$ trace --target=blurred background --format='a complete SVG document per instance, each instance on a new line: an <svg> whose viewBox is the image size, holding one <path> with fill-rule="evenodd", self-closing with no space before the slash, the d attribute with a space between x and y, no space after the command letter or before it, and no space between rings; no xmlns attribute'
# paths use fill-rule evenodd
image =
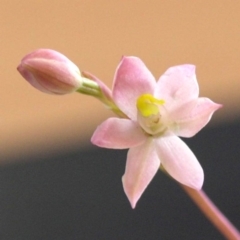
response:
<svg viewBox="0 0 240 240"><path fill-rule="evenodd" d="M240 228L239 158L240 116L240 66L240 2L232 0L161 1L155 0L127 1L41 0L10 1L0 0L0 76L1 82L0 99L0 239L222 239L220 235L210 224L176 184L159 172L134 211L130 208L121 186L121 176L124 171L126 151L115 151L99 149L90 145L90 138L98 124L113 114L107 111L101 103L94 99L77 93L60 97L45 94L34 89L21 77L16 68L23 56L37 48L52 48L64 54L83 70L92 72L111 87L114 73L122 55L132 55L140 57L157 78L169 67L180 64L191 63L196 65L201 96L207 96L217 103L221 103L225 106L215 114L210 124L194 138L186 140L203 166L206 177L204 189L236 226Z"/></svg>

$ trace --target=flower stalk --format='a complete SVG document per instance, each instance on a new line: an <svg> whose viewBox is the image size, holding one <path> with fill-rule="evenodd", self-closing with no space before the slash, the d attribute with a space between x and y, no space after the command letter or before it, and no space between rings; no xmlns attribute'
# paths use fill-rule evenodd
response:
<svg viewBox="0 0 240 240"><path fill-rule="evenodd" d="M95 76L89 72L83 71L82 73L81 71L82 77L83 80L84 78L84 84L82 84L81 88L78 89L77 92L93 96L102 102L108 109L112 111L118 116L121 118L127 118L127 117L118 107L115 103L112 97L112 91L100 80Z"/></svg>
<svg viewBox="0 0 240 240"><path fill-rule="evenodd" d="M102 95L99 85L95 82L87 78L83 77L80 79L82 79L82 83L80 87L81 88L78 88L76 92L82 93L83 94L90 95L95 97L100 98L101 94Z"/></svg>
<svg viewBox="0 0 240 240"><path fill-rule="evenodd" d="M122 118L125 118L126 116L116 105L110 96L109 96L102 91L104 90L100 88L102 87L96 82L88 78L84 77L82 77L82 82L81 86L76 92L87 95L92 96L96 98L102 102L108 109L112 111L117 115Z"/></svg>
<svg viewBox="0 0 240 240"><path fill-rule="evenodd" d="M240 234L239 232L233 225L224 215L214 204L204 192L204 191L200 190L196 190L182 184L180 184L181 186L184 190L200 209L204 214L212 223L226 238L226 239L233 240L239 240L240 238Z"/></svg>

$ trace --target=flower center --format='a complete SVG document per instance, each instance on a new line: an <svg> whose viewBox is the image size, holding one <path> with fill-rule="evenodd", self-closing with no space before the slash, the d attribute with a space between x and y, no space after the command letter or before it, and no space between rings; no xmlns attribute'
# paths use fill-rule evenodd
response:
<svg viewBox="0 0 240 240"><path fill-rule="evenodd" d="M165 102L164 100L155 98L150 94L143 94L137 99L137 103L136 103L138 111L138 121L143 130L149 134L154 135L160 133L162 133L166 128L161 120L162 115L160 113L160 109Z"/></svg>

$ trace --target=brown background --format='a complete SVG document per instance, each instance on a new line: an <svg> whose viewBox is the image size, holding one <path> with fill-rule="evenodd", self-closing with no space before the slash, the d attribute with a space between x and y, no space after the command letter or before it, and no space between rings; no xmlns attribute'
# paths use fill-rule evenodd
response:
<svg viewBox="0 0 240 240"><path fill-rule="evenodd" d="M99 1L29 0L0 0L0 77L1 81L0 94L0 157L2 162L17 156L45 151L52 153L64 148L74 148L88 145L90 137L97 125L110 114L97 100L78 94L74 94L60 97L44 94L32 88L16 71L17 66L24 55L37 48L51 48L62 52L78 65L81 70L91 71L110 86L115 69L122 55L139 55L157 78L169 67L177 64L190 63L197 65L197 74L201 91L201 96L207 96L216 102L224 104L224 108L215 115L212 124L220 124L238 119L240 112L239 108L240 54L240 1L212 0L180 1L176 0L166 1L153 0L131 1L111 1L103 0Z"/></svg>

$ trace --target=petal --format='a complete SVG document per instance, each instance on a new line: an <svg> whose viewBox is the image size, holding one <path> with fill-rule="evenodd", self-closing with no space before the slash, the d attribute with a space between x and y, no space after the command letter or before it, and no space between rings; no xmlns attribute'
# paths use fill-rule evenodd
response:
<svg viewBox="0 0 240 240"><path fill-rule="evenodd" d="M77 66L72 62L64 55L59 52L56 51L51 49L44 49L40 48L42 49L38 49L34 51L33 51L25 56L22 60L23 61L27 61L33 59L41 59L56 60L56 61L68 64L71 64L73 68L74 67L76 71L79 71Z"/></svg>
<svg viewBox="0 0 240 240"><path fill-rule="evenodd" d="M136 147L130 149L128 153L126 166L125 173L122 179L123 185L124 190L131 204L132 208L135 208L137 202L148 185L155 175L160 165L160 161L154 148L154 145L152 139L148 139L146 142Z"/></svg>
<svg viewBox="0 0 240 240"><path fill-rule="evenodd" d="M139 145L139 144L143 143L146 139L146 137L139 125L128 119L110 118L109 118L100 125L95 131L91 139L91 142L95 145L106 148L117 149L124 149Z"/></svg>
<svg viewBox="0 0 240 240"><path fill-rule="evenodd" d="M52 92L48 90L38 83L35 78L33 74L24 67L20 65L19 65L17 69L19 72L23 77L23 78L27 79L27 80L32 86L41 91L47 93L51 94Z"/></svg>
<svg viewBox="0 0 240 240"><path fill-rule="evenodd" d="M200 98L195 101L193 107L188 111L190 112L185 112L185 115L183 115L184 111L181 112L179 111L171 114L174 115L174 122L171 127L173 131L177 135L183 137L191 137L193 136L203 128L210 120L212 116L215 111L222 107L222 105L214 103L214 102L207 98Z"/></svg>
<svg viewBox="0 0 240 240"><path fill-rule="evenodd" d="M130 119L135 120L137 119L137 114L136 101L139 96L146 93L153 94L154 86L155 88L156 83L155 79L151 73L140 59L136 57L123 57L123 58L118 67L115 74L113 86L113 98L116 104Z"/></svg>
<svg viewBox="0 0 240 240"><path fill-rule="evenodd" d="M166 72L162 75L157 83L157 86L154 93L154 96L160 99L165 99L165 107L169 110L167 111L171 111L176 108L177 108L183 104L188 102L194 99L198 98L199 90L198 84L196 79L195 70L195 66L186 64L187 65L182 65L169 68Z"/></svg>
<svg viewBox="0 0 240 240"><path fill-rule="evenodd" d="M172 136L167 136L160 138L155 141L157 152L161 162L164 168L168 173L170 175L176 180L183 184L196 189L201 189L203 183L204 177L203 169L202 168L195 156L189 148L181 139L174 135L170 135Z"/></svg>

